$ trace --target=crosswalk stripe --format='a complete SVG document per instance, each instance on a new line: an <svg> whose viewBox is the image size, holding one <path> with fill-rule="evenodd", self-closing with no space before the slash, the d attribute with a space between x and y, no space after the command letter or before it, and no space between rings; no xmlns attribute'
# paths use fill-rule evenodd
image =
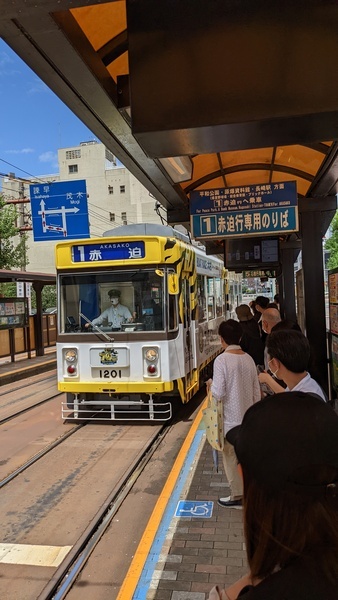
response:
<svg viewBox="0 0 338 600"><path fill-rule="evenodd" d="M48 546L40 545L18 544L8 544L0 543L0 563L7 564L15 564L35 566L54 567L58 567L70 550L71 550L72 546Z"/></svg>

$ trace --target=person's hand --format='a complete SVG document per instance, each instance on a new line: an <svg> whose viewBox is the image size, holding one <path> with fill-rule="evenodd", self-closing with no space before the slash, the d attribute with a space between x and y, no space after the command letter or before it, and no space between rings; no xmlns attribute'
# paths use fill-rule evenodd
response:
<svg viewBox="0 0 338 600"><path fill-rule="evenodd" d="M209 391L211 386L213 382L213 381L210 377L206 382L206 389L208 393Z"/></svg>
<svg viewBox="0 0 338 600"><path fill-rule="evenodd" d="M258 374L258 378L260 382L260 383L264 383L269 384L270 381L271 383L271 376L265 371L262 372Z"/></svg>
<svg viewBox="0 0 338 600"><path fill-rule="evenodd" d="M254 586L260 583L261 579L253 579L249 573L244 576L233 584L225 589L226 597L230 600L236 600L239 594L244 587L249 586Z"/></svg>
<svg viewBox="0 0 338 600"><path fill-rule="evenodd" d="M87 328L89 328L90 327L90 323L85 323L84 327Z"/></svg>

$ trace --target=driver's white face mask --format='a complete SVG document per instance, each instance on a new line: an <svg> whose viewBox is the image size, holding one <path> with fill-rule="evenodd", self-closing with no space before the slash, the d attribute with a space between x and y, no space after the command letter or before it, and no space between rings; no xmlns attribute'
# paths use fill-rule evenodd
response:
<svg viewBox="0 0 338 600"><path fill-rule="evenodd" d="M112 299L111 297L111 301L114 306L115 306L119 303L119 299L117 297L113 297Z"/></svg>

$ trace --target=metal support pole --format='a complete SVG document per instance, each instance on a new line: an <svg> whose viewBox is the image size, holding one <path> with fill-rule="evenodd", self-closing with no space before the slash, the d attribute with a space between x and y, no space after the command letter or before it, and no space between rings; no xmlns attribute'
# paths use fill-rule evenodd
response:
<svg viewBox="0 0 338 600"><path fill-rule="evenodd" d="M285 248L281 247L281 259L283 271L282 273L283 289L283 295L281 305L281 310L283 313L283 317L295 321L297 320L295 296L294 267L295 257L294 259L295 251L293 248Z"/></svg>
<svg viewBox="0 0 338 600"><path fill-rule="evenodd" d="M299 205L301 215L302 259L304 283L304 294L306 334L311 348L311 358L310 371L313 376L328 394L328 360L327 353L324 280L323 249L323 239L330 222L334 215L337 207L337 200L335 196L325 198L320 202L315 198L309 199L305 198L300 200Z"/></svg>

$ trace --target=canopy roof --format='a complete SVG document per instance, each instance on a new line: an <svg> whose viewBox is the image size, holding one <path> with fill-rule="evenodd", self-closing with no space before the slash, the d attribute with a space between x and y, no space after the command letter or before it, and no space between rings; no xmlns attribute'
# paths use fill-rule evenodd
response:
<svg viewBox="0 0 338 600"><path fill-rule="evenodd" d="M237 115L235 87L244 85L240 73L232 88L224 75L226 63L216 43L215 55L212 42L217 33L217 14L211 14L209 2L143 0L102 2L98 0L50 0L11 2L0 0L0 35L13 49L148 189L167 210L169 223L187 223L189 219L189 193L194 190L296 180L299 197L323 197L338 192L338 143L338 114L335 103L338 89L330 56L335 60L338 46L338 7L325 0L284 2L286 27L280 31L281 12L275 22L269 13L269 23L264 22L264 11L271 4L258 0L254 8L245 0L237 1L236 25L237 37L250 45L248 26L253 23L252 31L260 33L264 51L259 58L261 67L253 73L251 84L264 85L264 72L271 80L267 89L278 87L279 95L268 95L264 108L250 96L242 110L259 112L254 124ZM165 59L176 63L180 84L163 70L161 43L168 43L156 12L156 3L168 11L168 31L187 26L185 11L190 2L199 8L198 22L192 22L190 30L174 42ZM205 82L212 76L218 94L230 100L226 115L216 123L210 109L217 111L212 92L205 94ZM201 10L205 13L204 29L208 32L208 53L203 64L194 62L193 48L198 54ZM144 128L139 104L145 106L148 97L150 107L157 106L158 130L153 132ZM160 88L171 91L170 101L178 102L171 120ZM147 79L140 90L139 63L142 75L151 63L151 73L155 78L150 90ZM269 49L264 46L274 38L264 39L263 30L279 36L277 46L270 51L274 58L269 61ZM194 121L183 131L175 115L189 115L190 106ZM237 59L244 69L251 56L241 57L237 47L237 54L226 61L236 66ZM149 23L149 32L144 24L137 31L134 6ZM289 83L283 70L283 59L288 70L293 68L293 81ZM297 73L302 83L313 68L314 78L297 86ZM290 87L298 93L297 105L293 107ZM168 123L166 131L161 122L162 107ZM183 37L188 38L190 56L181 42ZM281 97L285 91L286 110L283 114ZM183 162L170 157L183 155L190 157ZM310 70L303 48L308 47ZM223 2L223 6L233 8L236 3ZM279 120L270 119L274 109ZM168 155L168 150L177 148L176 154ZM148 36L151 41L146 61ZM259 87L253 91L259 100ZM216 0L214 4L219 11L221 4ZM295 13L294 23L287 21ZM297 16L302 26L295 26ZM158 43L153 41L158 29ZM330 89L322 90L325 81ZM320 73L320 86L315 83Z"/></svg>

